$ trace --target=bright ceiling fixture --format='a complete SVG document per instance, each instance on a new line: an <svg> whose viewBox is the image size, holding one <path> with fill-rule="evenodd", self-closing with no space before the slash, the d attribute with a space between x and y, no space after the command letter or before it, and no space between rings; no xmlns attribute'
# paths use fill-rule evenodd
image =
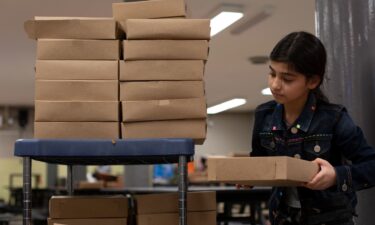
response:
<svg viewBox="0 0 375 225"><path fill-rule="evenodd" d="M241 12L240 11L241 7L237 5L222 5L216 10L214 11L218 12L213 15L216 15L212 18L210 23L211 27L211 37L215 35L228 27L243 17L245 15Z"/></svg>
<svg viewBox="0 0 375 225"><path fill-rule="evenodd" d="M253 27L258 25L264 21L272 15L275 9L275 7L271 5L265 5L265 6L261 8L258 12L254 11L250 12L252 13L247 14L247 17L241 20L241 22L235 24L231 30L231 34L233 34L237 35L242 33Z"/></svg>
<svg viewBox="0 0 375 225"><path fill-rule="evenodd" d="M264 89L260 92L264 95L272 95L272 93L270 89L271 88L266 88Z"/></svg>
<svg viewBox="0 0 375 225"><path fill-rule="evenodd" d="M240 98L236 98L219 104L208 108L207 111L208 114L214 114L234 108L242 105L246 103L246 99Z"/></svg>

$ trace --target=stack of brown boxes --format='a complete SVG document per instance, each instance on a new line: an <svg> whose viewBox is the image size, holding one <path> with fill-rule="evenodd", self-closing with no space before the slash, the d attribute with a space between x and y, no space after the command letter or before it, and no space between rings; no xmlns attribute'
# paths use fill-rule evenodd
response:
<svg viewBox="0 0 375 225"><path fill-rule="evenodd" d="M69 225L127 225L128 207L128 199L123 196L55 196L50 199L48 225L62 225L60 224Z"/></svg>
<svg viewBox="0 0 375 225"><path fill-rule="evenodd" d="M178 193L171 193L169 194L151 194L135 196L137 213L137 225L175 225L179 223L178 208ZM192 225L216 225L216 192L188 192L187 197L187 224Z"/></svg>
<svg viewBox="0 0 375 225"><path fill-rule="evenodd" d="M118 77L118 62L120 55L120 43L118 39L117 23L111 18L45 18L39 18L25 23L25 28L30 37L37 39L36 85L35 90L35 138L109 138L114 139L119 138L119 105L118 94L119 90Z"/></svg>
<svg viewBox="0 0 375 225"><path fill-rule="evenodd" d="M123 42L124 61L120 61L120 100L122 104L122 138L193 138L197 144L202 144L206 136L206 105L203 78L204 66L208 56L208 41L210 37L210 29L209 20L197 19L166 18L162 19L138 19L142 18L152 18L185 16L184 0L157 0L148 2L126 3L114 3L114 18L119 20L126 32L126 38ZM138 14L127 15L132 10ZM149 4L154 4L155 8L148 8ZM175 6L171 8L170 4Z"/></svg>

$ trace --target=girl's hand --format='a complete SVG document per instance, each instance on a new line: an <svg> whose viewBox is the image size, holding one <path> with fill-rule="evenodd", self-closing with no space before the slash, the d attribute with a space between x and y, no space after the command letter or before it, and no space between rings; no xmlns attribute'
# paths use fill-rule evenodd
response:
<svg viewBox="0 0 375 225"><path fill-rule="evenodd" d="M314 190L324 190L336 184L336 172L332 165L327 161L320 158L318 158L313 161L319 165L320 169L320 170L314 177L310 182L304 184L305 187Z"/></svg>

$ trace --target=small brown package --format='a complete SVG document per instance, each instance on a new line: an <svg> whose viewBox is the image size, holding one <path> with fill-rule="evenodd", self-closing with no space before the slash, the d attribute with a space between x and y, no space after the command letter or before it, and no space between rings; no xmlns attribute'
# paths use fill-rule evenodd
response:
<svg viewBox="0 0 375 225"><path fill-rule="evenodd" d="M116 60L120 58L120 44L119 40L89 40L67 39L39 39L37 42L37 59L42 60Z"/></svg>
<svg viewBox="0 0 375 225"><path fill-rule="evenodd" d="M41 80L106 80L118 80L118 60L37 60L35 68L36 69L35 78Z"/></svg>
<svg viewBox="0 0 375 225"><path fill-rule="evenodd" d="M137 225L175 225L179 224L179 217L178 213L164 213L162 214L152 214L138 215L137 218ZM204 211L200 212L188 212L187 215L187 224L192 225L216 225L217 223L216 218L217 214L216 211Z"/></svg>
<svg viewBox="0 0 375 225"><path fill-rule="evenodd" d="M123 51L125 60L171 60L175 59L186 60L207 60L208 56L208 40L123 40Z"/></svg>
<svg viewBox="0 0 375 225"><path fill-rule="evenodd" d="M147 121L162 120L185 119L195 119L206 118L207 115L206 110L206 103L205 98L192 98L188 99L182 99L160 100L134 101L122 101L122 119L124 122Z"/></svg>
<svg viewBox="0 0 375 225"><path fill-rule="evenodd" d="M195 119L193 120L175 120L159 121L137 122L122 123L122 139L139 138L189 138L194 139L196 144L203 144L206 137L206 119Z"/></svg>
<svg viewBox="0 0 375 225"><path fill-rule="evenodd" d="M92 122L114 122L119 121L119 101L53 101L41 101L37 100L35 103L35 121L40 122L85 122L83 121Z"/></svg>
<svg viewBox="0 0 375 225"><path fill-rule="evenodd" d="M127 223L127 218L88 218L68 219L54 219L48 218L48 225L126 225Z"/></svg>
<svg viewBox="0 0 375 225"><path fill-rule="evenodd" d="M138 215L147 214L172 213L178 213L178 193L164 193L162 194L152 194L136 195L135 197ZM208 191L201 192L187 192L187 211L195 211L193 212L202 211L212 211L216 210L216 192ZM164 204L160 204L161 201Z"/></svg>
<svg viewBox="0 0 375 225"><path fill-rule="evenodd" d="M130 19L126 21L126 35L128 40L147 40L151 39L160 40L210 40L210 20L206 19L143 19Z"/></svg>
<svg viewBox="0 0 375 225"><path fill-rule="evenodd" d="M127 217L128 213L128 199L124 196L119 195L115 196L91 196L54 196L50 199L49 204L49 217L55 219L59 218L63 219L84 218L123 218Z"/></svg>
<svg viewBox="0 0 375 225"><path fill-rule="evenodd" d="M118 139L120 135L119 124L118 122L34 122L34 138L47 139Z"/></svg>
<svg viewBox="0 0 375 225"><path fill-rule="evenodd" d="M137 60L135 61L120 61L120 81L153 81L162 80L166 81L171 80L203 80L204 70L204 60Z"/></svg>
<svg viewBox="0 0 375 225"><path fill-rule="evenodd" d="M30 38L35 39L94 39L117 39L119 35L118 29L116 21L112 18L81 17L35 17L35 19L26 21L24 25L25 30Z"/></svg>
<svg viewBox="0 0 375 225"><path fill-rule="evenodd" d="M142 1L119 3L112 3L112 8L114 20L121 21L129 19L142 18L158 18L173 17L177 17L186 16L186 9L184 0L153 0L149 1Z"/></svg>
<svg viewBox="0 0 375 225"><path fill-rule="evenodd" d="M304 182L309 182L319 170L319 166L315 163L308 161L290 157L282 156L275 157L216 157L208 158L208 180L227 183L242 184L256 186L299 186Z"/></svg>
<svg viewBox="0 0 375 225"><path fill-rule="evenodd" d="M144 82L120 82L120 100L124 101L149 100L179 99L190 98L199 98L204 97L204 85L203 81L148 81Z"/></svg>
<svg viewBox="0 0 375 225"><path fill-rule="evenodd" d="M118 80L36 80L35 91L35 100L63 101L118 101Z"/></svg>

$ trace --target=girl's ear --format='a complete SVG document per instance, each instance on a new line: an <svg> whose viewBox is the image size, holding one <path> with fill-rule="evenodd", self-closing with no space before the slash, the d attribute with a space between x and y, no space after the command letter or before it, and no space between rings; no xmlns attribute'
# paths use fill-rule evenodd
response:
<svg viewBox="0 0 375 225"><path fill-rule="evenodd" d="M308 79L308 84L307 84L309 89L312 90L313 90L319 86L321 82L321 78L317 75L314 75Z"/></svg>

